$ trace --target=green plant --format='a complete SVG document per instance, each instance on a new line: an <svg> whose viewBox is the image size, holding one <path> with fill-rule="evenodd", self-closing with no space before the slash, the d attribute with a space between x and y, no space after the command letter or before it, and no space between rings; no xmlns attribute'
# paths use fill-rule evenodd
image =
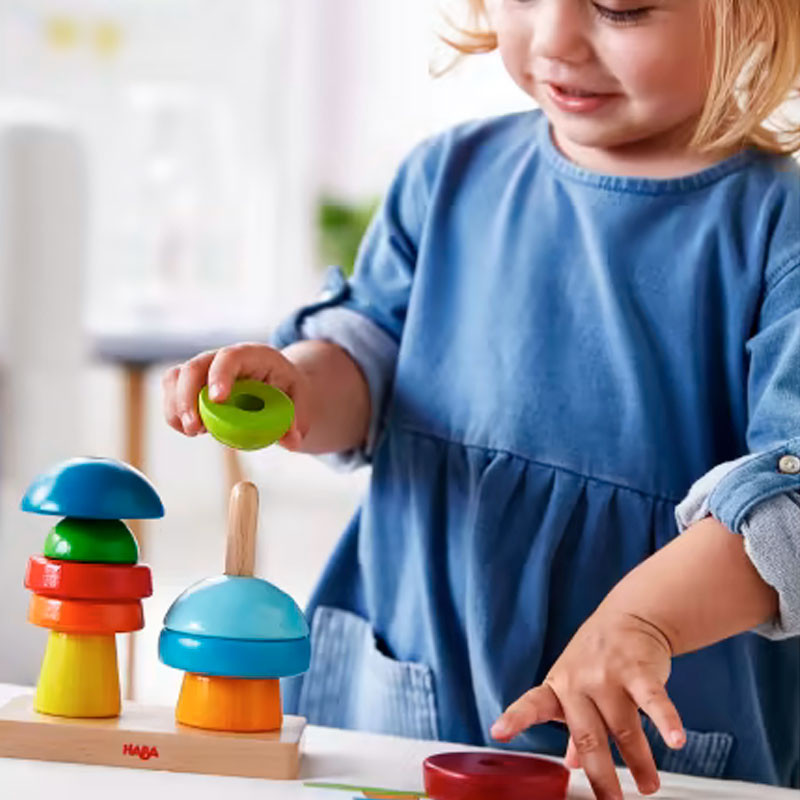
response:
<svg viewBox="0 0 800 800"><path fill-rule="evenodd" d="M378 205L378 201L372 198L354 202L350 202L328 195L323 195L318 202L317 213L318 249L321 266L338 265L348 277L352 272L360 243L368 227L370 221Z"/></svg>

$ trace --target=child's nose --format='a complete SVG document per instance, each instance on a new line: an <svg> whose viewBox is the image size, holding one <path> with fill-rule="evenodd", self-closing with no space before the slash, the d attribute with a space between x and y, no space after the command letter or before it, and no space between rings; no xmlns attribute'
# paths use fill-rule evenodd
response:
<svg viewBox="0 0 800 800"><path fill-rule="evenodd" d="M532 56L562 61L579 63L588 60L591 54L590 27L584 0L540 0L532 6L533 14L530 48Z"/></svg>

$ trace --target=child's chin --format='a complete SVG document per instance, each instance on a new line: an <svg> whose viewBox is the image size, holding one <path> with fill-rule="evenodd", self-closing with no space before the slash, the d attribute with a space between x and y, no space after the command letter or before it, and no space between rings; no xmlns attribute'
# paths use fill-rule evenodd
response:
<svg viewBox="0 0 800 800"><path fill-rule="evenodd" d="M566 149L570 144L584 148L606 150L623 147L634 143L642 139L641 134L632 127L628 127L616 120L609 120L582 118L578 119L569 118L565 119L563 114L557 113L549 118L553 126L556 142Z"/></svg>

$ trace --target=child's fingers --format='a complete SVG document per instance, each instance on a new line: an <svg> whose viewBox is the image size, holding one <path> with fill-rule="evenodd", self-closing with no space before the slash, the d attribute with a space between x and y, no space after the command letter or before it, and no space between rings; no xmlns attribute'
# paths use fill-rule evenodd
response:
<svg viewBox="0 0 800 800"><path fill-rule="evenodd" d="M556 695L548 685L543 684L528 691L508 707L491 728L490 735L498 741L508 741L524 730L533 725L553 720L564 720L563 711Z"/></svg>
<svg viewBox="0 0 800 800"><path fill-rule="evenodd" d="M208 375L209 395L216 403L224 400L228 395L235 380L241 377L249 378L283 388L280 384L290 383L293 365L278 351L266 345L255 343L243 343L220 349L216 354L209 368Z"/></svg>
<svg viewBox="0 0 800 800"><path fill-rule="evenodd" d="M180 366L173 366L165 372L162 378L162 391L163 413L168 424L177 431L183 432L182 424L175 405L176 401L177 382L180 371Z"/></svg>
<svg viewBox="0 0 800 800"><path fill-rule="evenodd" d="M244 375L274 386L288 395L294 403L294 424L301 441L307 434L310 428L311 413L307 388L307 379L301 369L279 351L265 345L253 344L236 345L236 362L238 366L238 375ZM212 364L211 374L216 382L217 374L217 364Z"/></svg>
<svg viewBox="0 0 800 800"><path fill-rule="evenodd" d="M208 370L209 395L213 400L219 401L218 392L223 391L226 398L235 379L239 377L246 377L276 386L291 396L296 388L297 367L280 352L266 345L254 343L243 343L218 350Z"/></svg>
<svg viewBox="0 0 800 800"><path fill-rule="evenodd" d="M280 439L279 444L286 449L290 451L295 451L299 449L302 444L304 438L298 430L296 420L294 420L286 434Z"/></svg>
<svg viewBox="0 0 800 800"><path fill-rule="evenodd" d="M208 369L209 398L216 402L222 402L227 398L236 379L242 377L256 380L276 386L291 396L294 390L296 367L278 351L266 345L254 343L245 343L222 348L216 353Z"/></svg>
<svg viewBox="0 0 800 800"><path fill-rule="evenodd" d="M570 769L577 769L581 767L580 760L577 753L574 742L570 735L567 748L564 759L565 766L566 766Z"/></svg>
<svg viewBox="0 0 800 800"><path fill-rule="evenodd" d="M238 377L243 376L258 378L259 368L248 373L245 355L247 351L245 345L236 345L220 349L215 355L209 367L207 379L210 399L215 402L223 402L229 395L234 382ZM252 356L249 361L253 361Z"/></svg>
<svg viewBox="0 0 800 800"><path fill-rule="evenodd" d="M206 382L209 366L214 357L214 352L200 354L181 366L177 379L175 395L175 412L180 418L183 431L186 435L194 436L201 431L202 425L197 408L197 399L200 391Z"/></svg>
<svg viewBox="0 0 800 800"><path fill-rule="evenodd" d="M590 698L581 694L572 694L560 698L577 756L598 800L623 800L623 795L612 757L608 739L608 730L599 710Z"/></svg>
<svg viewBox="0 0 800 800"><path fill-rule="evenodd" d="M244 343L220 349L214 356L208 368L207 380L210 398L216 402L224 401L228 396L236 378L245 377L272 385L286 393L294 402L294 419L292 425L280 442L287 450L299 450L310 428L309 396L306 390L307 380L298 367L278 351L264 344Z"/></svg>
<svg viewBox="0 0 800 800"><path fill-rule="evenodd" d="M598 709L625 762L636 782L639 790L642 794L651 794L658 790L660 783L658 773L651 750L643 731L637 707L623 690L619 689L616 693L604 696L600 695L593 698Z"/></svg>
<svg viewBox="0 0 800 800"><path fill-rule="evenodd" d="M680 715L668 695L664 687L656 681L643 677L630 683L626 688L633 701L647 714L659 731L665 743L673 749L681 749L685 743L686 737L684 728Z"/></svg>

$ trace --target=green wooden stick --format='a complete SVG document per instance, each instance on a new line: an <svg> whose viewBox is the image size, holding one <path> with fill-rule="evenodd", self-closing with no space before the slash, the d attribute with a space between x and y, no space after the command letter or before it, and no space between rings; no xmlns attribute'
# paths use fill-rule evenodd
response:
<svg viewBox="0 0 800 800"><path fill-rule="evenodd" d="M419 798L428 798L429 796L423 792L395 790L386 789L375 787L364 787L340 784L313 782L304 782L304 786L311 788L316 788L327 789L350 792L371 793L383 795L387 797L404 797L413 796Z"/></svg>

